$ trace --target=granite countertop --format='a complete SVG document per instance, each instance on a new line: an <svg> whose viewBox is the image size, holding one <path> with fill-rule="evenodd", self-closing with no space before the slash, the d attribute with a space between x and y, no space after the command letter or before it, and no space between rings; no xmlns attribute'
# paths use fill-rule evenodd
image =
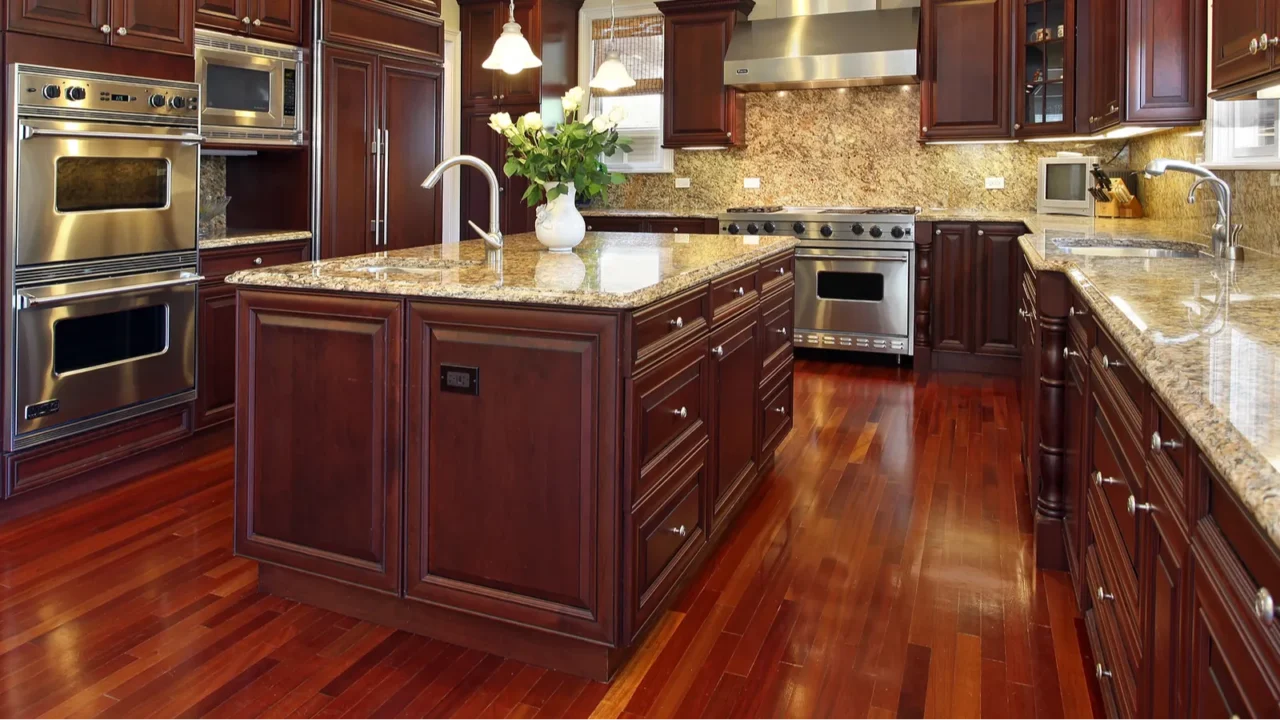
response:
<svg viewBox="0 0 1280 720"><path fill-rule="evenodd" d="M227 278L231 284L325 291L613 309L635 308L663 299L797 245L795 238L706 235L588 232L583 242L570 253L548 253L531 232L507 236L499 267L491 266L483 243L477 240L241 271Z"/></svg>
<svg viewBox="0 0 1280 720"><path fill-rule="evenodd" d="M1060 246L1101 241L1111 244L1206 245L1208 240L1194 223L1125 219L1115 220L975 212L965 214L950 211L922 214L923 220L1023 221L1030 231L1019 240L1036 269L1063 271L1083 294L1095 316L1133 360L1160 399L1176 415L1215 469L1221 474L1276 545L1280 547L1280 323L1280 259L1254 252L1236 264L1206 255L1192 258L1131 258L1065 254Z"/></svg>
<svg viewBox="0 0 1280 720"><path fill-rule="evenodd" d="M290 231L268 230L261 231L249 230L229 230L224 233L209 237L199 238L197 247L202 250L207 250L230 247L297 240L310 239L313 234L309 231Z"/></svg>
<svg viewBox="0 0 1280 720"><path fill-rule="evenodd" d="M585 217L625 217L648 218L684 218L717 219L719 214L700 212L682 212L663 210L624 208L587 208L579 211Z"/></svg>

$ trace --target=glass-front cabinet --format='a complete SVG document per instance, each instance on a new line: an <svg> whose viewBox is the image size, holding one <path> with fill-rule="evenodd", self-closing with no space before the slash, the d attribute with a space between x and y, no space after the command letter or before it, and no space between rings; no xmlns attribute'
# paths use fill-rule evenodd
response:
<svg viewBox="0 0 1280 720"><path fill-rule="evenodd" d="M1015 98L1015 135L1021 137L1041 135L1070 134L1074 131L1075 53L1075 0L1024 0L1018 3L1018 18L1015 25L1015 55L1018 65L1015 77L1019 83L1020 90Z"/></svg>

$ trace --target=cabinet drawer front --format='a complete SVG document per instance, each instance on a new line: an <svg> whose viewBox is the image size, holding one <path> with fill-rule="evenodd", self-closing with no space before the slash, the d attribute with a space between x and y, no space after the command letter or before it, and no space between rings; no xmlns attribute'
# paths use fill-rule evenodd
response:
<svg viewBox="0 0 1280 720"><path fill-rule="evenodd" d="M1145 393L1145 382L1134 368L1132 362L1103 328L1097 327L1094 359L1101 374L1108 382L1109 387L1117 389L1115 400L1121 411L1122 417L1136 435L1142 426L1141 415Z"/></svg>
<svg viewBox="0 0 1280 720"><path fill-rule="evenodd" d="M767 381L785 364L793 357L794 307L794 297L790 294L779 296L778 301L762 310L762 325L763 337L761 342L763 365L761 377L762 381Z"/></svg>
<svg viewBox="0 0 1280 720"><path fill-rule="evenodd" d="M1103 665L1105 669L1109 662L1098 624L1098 612L1093 609L1088 609L1084 614L1086 632L1090 646L1093 650L1095 662ZM1098 685L1104 708L1104 716L1110 718L1117 718L1122 716L1119 703L1120 702L1115 683L1107 682Z"/></svg>
<svg viewBox="0 0 1280 720"><path fill-rule="evenodd" d="M708 327L709 309L709 296L705 286L638 312L633 318L632 342L635 348L634 359L637 365L649 360L676 346L680 342L698 335Z"/></svg>
<svg viewBox="0 0 1280 720"><path fill-rule="evenodd" d="M681 489L670 511L654 517L643 527L644 543L643 563L641 574L644 589L641 595L646 594L677 553L689 540L690 536L699 530L699 521L701 517L701 495L699 483L695 483Z"/></svg>
<svg viewBox="0 0 1280 720"><path fill-rule="evenodd" d="M637 478L632 498L633 502L640 502L670 473L673 466L707 434L706 411L708 360L706 342L693 345L633 381L633 447L636 458Z"/></svg>
<svg viewBox="0 0 1280 720"><path fill-rule="evenodd" d="M1113 514L1109 510L1104 499L1096 488L1091 487L1086 493L1086 510L1089 527L1088 535L1092 540L1089 548L1096 553L1101 575L1099 582L1091 582L1090 591L1096 605L1099 584L1110 597L1106 601L1119 621L1121 635L1134 657L1140 655L1139 648L1137 614L1136 610L1138 602L1137 577L1119 545L1118 531L1115 526Z"/></svg>
<svg viewBox="0 0 1280 720"><path fill-rule="evenodd" d="M794 254L789 252L780 257L768 258L761 263L757 283L763 296L781 287L794 281Z"/></svg>
<svg viewBox="0 0 1280 720"><path fill-rule="evenodd" d="M789 366L781 371L781 381L777 386L765 392L761 408L762 448L761 463L771 454L793 425L793 388L791 372Z"/></svg>
<svg viewBox="0 0 1280 720"><path fill-rule="evenodd" d="M677 233L696 234L706 233L706 221L698 218L656 218L648 220L647 231L653 233L673 234Z"/></svg>
<svg viewBox="0 0 1280 720"><path fill-rule="evenodd" d="M1153 416L1154 429L1149 441L1150 457L1155 465L1166 471L1167 479L1176 480L1177 497L1180 502L1185 499L1185 476L1189 468L1190 462L1189 435L1173 417L1164 404L1152 393L1154 411Z"/></svg>
<svg viewBox="0 0 1280 720"><path fill-rule="evenodd" d="M310 241L291 242L271 243L204 251L200 253L201 272L209 282L219 280L237 271L309 261L311 257L311 248Z"/></svg>
<svg viewBox="0 0 1280 720"><path fill-rule="evenodd" d="M1097 629L1098 656L1095 660L1107 675L1098 678L1100 689L1112 692L1125 717L1135 716L1136 704L1136 677L1139 665L1138 660L1132 653L1122 636L1121 622L1116 613L1116 604L1112 601L1097 598L1096 593L1099 587L1105 588L1106 583L1095 546L1091 546L1086 553L1085 574L1089 587L1094 594L1092 602Z"/></svg>
<svg viewBox="0 0 1280 720"><path fill-rule="evenodd" d="M1109 511L1122 543L1121 550L1132 572L1136 575L1138 563L1137 532L1136 516L1129 513L1130 498L1135 498L1134 503L1140 501L1139 487L1125 465L1120 461L1116 439L1104 413L1095 408L1091 433L1091 464L1087 479Z"/></svg>
<svg viewBox="0 0 1280 720"><path fill-rule="evenodd" d="M711 297L713 322L718 323L755 303L759 296L757 268L752 267L717 282L711 287Z"/></svg>
<svg viewBox="0 0 1280 720"><path fill-rule="evenodd" d="M588 231L603 232L630 232L634 233L645 232L646 222L643 218L615 216L588 216L585 220Z"/></svg>

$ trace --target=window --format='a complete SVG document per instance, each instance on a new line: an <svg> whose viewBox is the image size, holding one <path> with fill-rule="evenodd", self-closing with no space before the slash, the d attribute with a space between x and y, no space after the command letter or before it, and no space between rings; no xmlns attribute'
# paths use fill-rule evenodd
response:
<svg viewBox="0 0 1280 720"><path fill-rule="evenodd" d="M1210 165L1220 167L1263 167L1280 168L1280 144L1276 127L1280 121L1280 99L1218 102L1210 102L1206 136L1206 162Z"/></svg>
<svg viewBox="0 0 1280 720"><path fill-rule="evenodd" d="M622 135L631 140L632 151L604 159L605 164L613 170L626 173L656 173L673 171L674 152L662 148L663 92L663 17L652 4L619 7L611 34L608 5L584 8L580 14L580 37L589 40L580 44L579 53L579 77L582 85L591 93L590 112L596 115L605 114L620 106L627 115L618 127ZM586 88L609 50L616 50L636 85L613 93Z"/></svg>

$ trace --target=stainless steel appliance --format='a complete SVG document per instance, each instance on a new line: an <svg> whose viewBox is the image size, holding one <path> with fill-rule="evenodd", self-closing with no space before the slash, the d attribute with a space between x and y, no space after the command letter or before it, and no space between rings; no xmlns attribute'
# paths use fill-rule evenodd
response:
<svg viewBox="0 0 1280 720"><path fill-rule="evenodd" d="M198 85L13 64L10 69L11 105L8 127L6 229L12 251L8 281L14 292L5 351L5 403L11 418L6 450L17 450L194 399L197 283L196 214L199 174L199 89Z"/></svg>
<svg viewBox="0 0 1280 720"><path fill-rule="evenodd" d="M867 208L774 207L733 208L719 217L720 233L752 235L790 234L802 239L796 253L796 286L794 342L795 346L904 355L913 355L911 331L914 314L914 218L918 207Z"/></svg>
<svg viewBox="0 0 1280 720"><path fill-rule="evenodd" d="M202 30L196 30L195 41L196 78L203 91L200 115L206 137L210 142L253 145L300 145L306 142L299 119L304 116L303 90L304 50L298 47Z"/></svg>

